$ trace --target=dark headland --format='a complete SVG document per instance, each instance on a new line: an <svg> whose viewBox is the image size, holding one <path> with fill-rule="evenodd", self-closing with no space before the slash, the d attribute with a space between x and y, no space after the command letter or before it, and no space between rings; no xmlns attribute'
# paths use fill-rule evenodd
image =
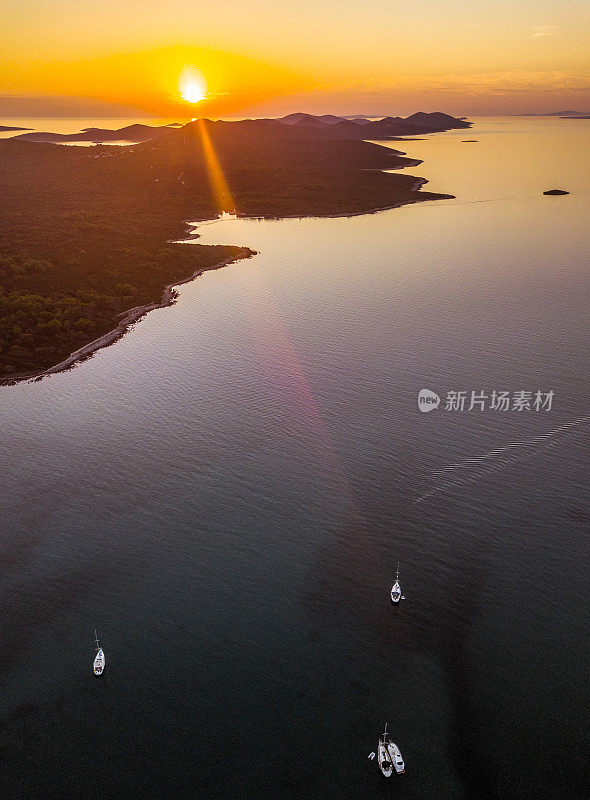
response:
<svg viewBox="0 0 590 800"><path fill-rule="evenodd" d="M141 124L133 124L119 129L87 128L73 134L63 134L41 131L35 131L28 133L20 134L14 138L27 141L58 143L80 143L89 142L93 143L122 142L130 142L137 143L156 138L171 130L174 125L152 126Z"/></svg>
<svg viewBox="0 0 590 800"><path fill-rule="evenodd" d="M21 131L25 130L29 130L31 129L21 127L9 126L4 125L0 125L0 132Z"/></svg>
<svg viewBox="0 0 590 800"><path fill-rule="evenodd" d="M528 113L521 116L535 116L539 117L543 116L552 117L558 117L571 119L574 118L590 118L590 112L586 111L579 111L569 109L571 110L565 110L553 112L535 113Z"/></svg>
<svg viewBox="0 0 590 800"><path fill-rule="evenodd" d="M216 218L222 210L257 217L320 216L359 214L410 203L451 197L420 190L426 180L406 174L382 172L421 163L403 157L399 152L363 139L376 137L374 123L355 124L353 133L339 122L317 126L262 119L236 122L197 121L179 128L157 129L158 135L133 146L68 147L13 138L0 141L0 380L9 381L43 372L84 348L73 360L105 342L121 334L127 325L155 304L173 302L174 296L169 287L203 271L252 254L248 248L169 243L185 234L187 220ZM469 127L469 123L442 115L416 115L415 132L427 133L451 127ZM381 136L395 136L408 125L392 121L376 129ZM223 173L224 183L211 181L212 157Z"/></svg>

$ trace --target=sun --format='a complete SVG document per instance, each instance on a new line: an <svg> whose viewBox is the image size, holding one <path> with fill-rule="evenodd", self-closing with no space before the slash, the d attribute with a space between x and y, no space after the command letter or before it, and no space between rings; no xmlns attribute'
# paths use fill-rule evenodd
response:
<svg viewBox="0 0 590 800"><path fill-rule="evenodd" d="M179 83L179 88L181 96L187 103L196 104L206 98L206 88L203 76L195 70L191 69L185 69L182 74Z"/></svg>

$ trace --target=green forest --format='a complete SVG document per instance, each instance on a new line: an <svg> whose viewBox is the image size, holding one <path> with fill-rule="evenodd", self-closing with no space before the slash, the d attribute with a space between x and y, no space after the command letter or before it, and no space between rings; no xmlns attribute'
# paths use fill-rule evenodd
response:
<svg viewBox="0 0 590 800"><path fill-rule="evenodd" d="M413 176L379 171L408 164L394 151L369 142L315 138L304 131L259 120L233 123L207 123L209 135L231 193L220 201L211 185L201 132L195 123L140 145L78 147L0 139L0 380L13 380L23 375L38 373L63 360L73 351L116 327L123 312L133 307L160 301L164 286L244 253L241 247L169 243L185 234L186 220L211 219L224 209L245 215L273 217L358 213L399 204L444 197L417 190Z"/></svg>
<svg viewBox="0 0 590 800"><path fill-rule="evenodd" d="M198 268L206 268L234 255L237 248L161 244L151 247L140 238L121 241L113 227L116 223L89 221L84 214L69 214L53 220L53 224L46 230L29 229L0 240L0 375L5 378L24 373L39 371L61 361L73 351L116 326L119 314L134 306L159 301L165 284L185 278Z"/></svg>
<svg viewBox="0 0 590 800"><path fill-rule="evenodd" d="M63 360L72 352L117 326L120 314L135 306L159 301L166 284L185 278L199 268L205 269L238 254L239 248L167 243L169 239L184 234L185 209L172 202L157 209L158 196L146 202L142 195L146 187L124 186L124 176L115 176L93 192L87 162L95 173L105 173L88 153L91 148L68 148L58 145L11 143L0 141L0 173L2 188L0 224L0 380L8 381L24 374L35 374ZM197 211L212 215L212 208L195 206Z"/></svg>

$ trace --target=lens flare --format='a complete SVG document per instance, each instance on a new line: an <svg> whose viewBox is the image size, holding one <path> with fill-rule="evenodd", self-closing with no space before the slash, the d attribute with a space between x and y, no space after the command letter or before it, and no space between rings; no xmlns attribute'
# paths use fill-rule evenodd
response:
<svg viewBox="0 0 590 800"><path fill-rule="evenodd" d="M191 69L185 69L182 74L179 83L179 88L181 96L187 103L196 104L206 98L206 88L204 79L202 75L196 71Z"/></svg>
<svg viewBox="0 0 590 800"><path fill-rule="evenodd" d="M197 124L210 181L216 203L220 212L236 213L236 205L210 137L206 121L201 119L195 124Z"/></svg>

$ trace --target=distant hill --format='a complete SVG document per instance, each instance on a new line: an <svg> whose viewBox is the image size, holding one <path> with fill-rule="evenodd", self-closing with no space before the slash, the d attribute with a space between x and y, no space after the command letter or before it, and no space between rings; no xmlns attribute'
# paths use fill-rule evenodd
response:
<svg viewBox="0 0 590 800"><path fill-rule="evenodd" d="M564 111L553 112L537 113L529 113L516 116L542 116L563 117L570 118L581 117L586 118L590 116L589 110L584 112L572 110L566 110Z"/></svg>
<svg viewBox="0 0 590 800"><path fill-rule="evenodd" d="M317 116L300 112L291 114L279 119L254 119L231 122L219 121L219 125L240 125L249 130L267 131L272 129L276 138L283 137L288 129L298 129L305 138L385 139L444 131L450 129L471 127L471 123L442 113L427 113L419 112L405 119L398 117L387 117L374 121L361 118L351 119L334 115ZM12 137L19 140L57 144L92 142L96 143L123 142L136 144L159 138L183 127L179 122L161 126L153 126L142 124L135 124L117 129L87 128L73 134L64 134L45 131L33 131Z"/></svg>
<svg viewBox="0 0 590 800"><path fill-rule="evenodd" d="M376 139L415 134L425 132L424 128L419 126L413 125L399 117L388 117L372 122L367 125L362 127L360 134L363 138L374 138ZM431 132L435 129L428 128L427 132Z"/></svg>
<svg viewBox="0 0 590 800"><path fill-rule="evenodd" d="M74 134L63 134L47 132L36 132L21 134L12 138L28 141L54 143L79 142L106 142L123 141L133 143L145 141L155 138L171 130L171 125L159 126L152 126L141 124L135 124L115 130L98 128L88 128Z"/></svg>
<svg viewBox="0 0 590 800"><path fill-rule="evenodd" d="M369 123L366 125L359 125L359 123L353 120L343 120L330 126L330 133L333 135L355 138L372 138L369 136L365 137L363 132L367 130Z"/></svg>
<svg viewBox="0 0 590 800"><path fill-rule="evenodd" d="M314 115L298 112L300 113L294 113L278 119L276 121L289 125L295 125L319 127L322 125L331 126L343 122L353 122L357 124L365 124L371 121L363 118L351 118L329 114L319 115Z"/></svg>
<svg viewBox="0 0 590 800"><path fill-rule="evenodd" d="M345 120L347 118L333 115L328 114L322 115L317 118L326 124L331 125Z"/></svg>
<svg viewBox="0 0 590 800"><path fill-rule="evenodd" d="M321 127L327 124L319 118L309 114L303 113L293 113L277 120L275 120L287 125L303 125L317 127Z"/></svg>
<svg viewBox="0 0 590 800"><path fill-rule="evenodd" d="M344 138L379 139L436 132L454 129L471 128L471 123L461 119L439 112L428 113L418 112L405 119L401 117L387 117L373 121L365 119L351 119L329 115L316 116L302 113L291 114L275 121L282 124L302 128L311 128Z"/></svg>
<svg viewBox="0 0 590 800"><path fill-rule="evenodd" d="M429 113L419 112L406 118L405 122L415 125L433 128L434 129L458 129L471 127L471 124L462 119L454 117L444 113L438 112Z"/></svg>
<svg viewBox="0 0 590 800"><path fill-rule="evenodd" d="M29 128L21 127L17 127L0 125L0 132L13 131L32 130Z"/></svg>

